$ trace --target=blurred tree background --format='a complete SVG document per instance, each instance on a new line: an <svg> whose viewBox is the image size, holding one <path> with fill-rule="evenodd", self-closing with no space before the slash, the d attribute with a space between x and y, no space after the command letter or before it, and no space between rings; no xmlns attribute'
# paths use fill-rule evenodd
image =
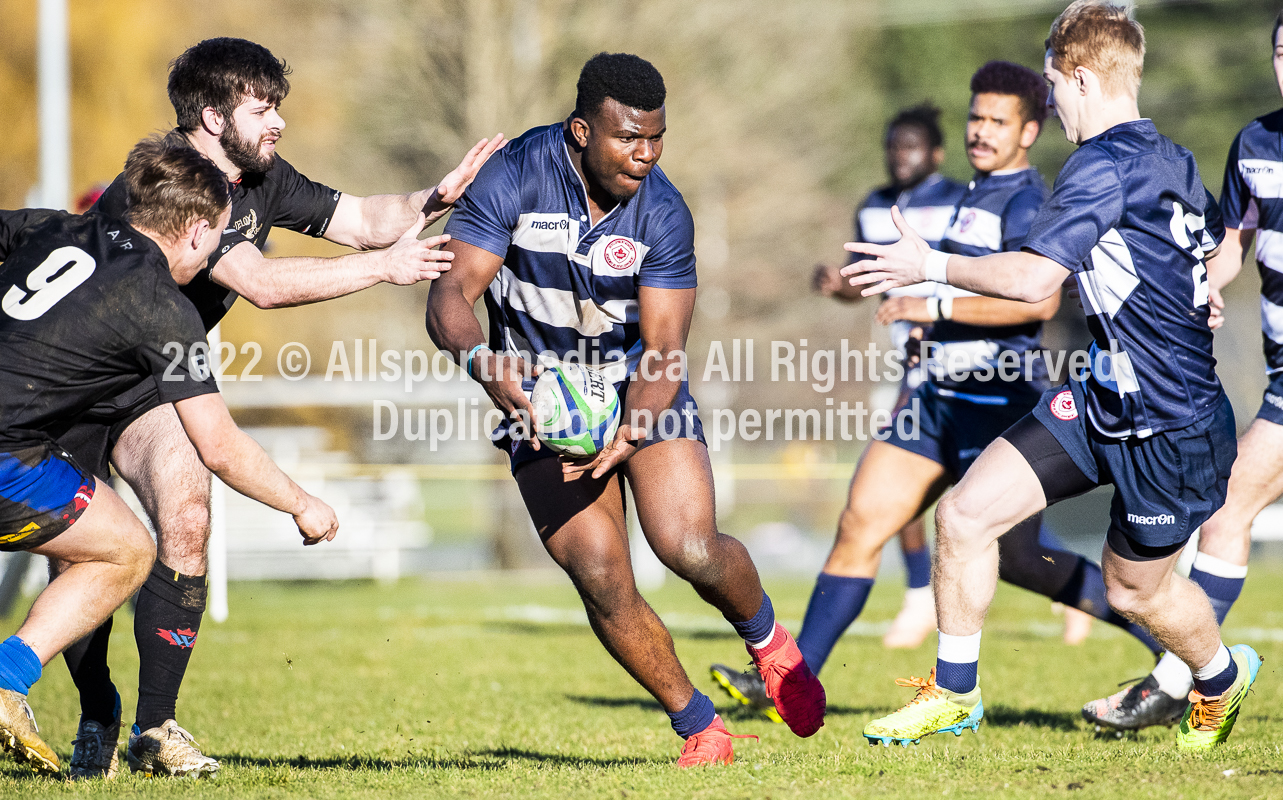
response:
<svg viewBox="0 0 1283 800"><path fill-rule="evenodd" d="M219 34L261 41L294 68L281 153L308 176L351 193L399 192L433 184L479 138L501 130L509 136L562 118L573 106L576 74L586 58L601 50L635 52L653 61L667 79L669 132L661 165L684 193L696 217L702 290L690 348L698 369L711 339L754 338L759 342L755 404L823 405L806 385L763 383L770 339L807 339L812 351L848 337L857 348L868 342L873 304L841 306L809 294L812 264L841 261L855 203L884 180L881 145L884 121L902 106L929 99L944 108L950 176L969 177L961 145L971 73L988 59L1009 59L1040 70L1047 27L1065 3L1042 0L800 0L784 3L755 0L593 0L212 0L199 4L167 0L71 0L74 195L115 175L134 140L174 124L165 91L167 62L193 42ZM1232 137L1249 119L1280 106L1267 39L1280 4L1255 0L1137 3L1150 47L1140 108L1167 134L1196 153L1207 185L1218 195L1224 158ZM241 302L223 325L225 339L260 341L267 353L292 339L325 353L333 338L377 338L383 346L431 348L422 327L425 287L381 287L320 306L262 313ZM0 205L22 206L36 177L34 0L0 0L0 106L6 135L0 138ZM1249 269L1230 294L1230 324L1218 337L1218 355L1241 416L1254 407L1263 384L1253 271ZM1051 120L1032 156L1049 183L1071 148ZM273 254L338 254L343 249L284 231L272 236ZM861 400L866 389L848 385L834 395ZM1078 329L1062 325L1062 340Z"/></svg>

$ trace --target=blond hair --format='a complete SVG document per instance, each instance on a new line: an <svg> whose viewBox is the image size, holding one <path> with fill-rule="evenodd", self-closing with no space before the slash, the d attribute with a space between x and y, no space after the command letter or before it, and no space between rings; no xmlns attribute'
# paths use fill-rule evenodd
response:
<svg viewBox="0 0 1283 800"><path fill-rule="evenodd" d="M1128 9L1105 0L1076 0L1054 21L1045 45L1052 57L1052 66L1063 74L1070 75L1079 66L1086 67L1096 74L1106 95L1111 97L1126 94L1135 96L1138 92L1142 77L1145 43L1143 27L1132 17Z"/></svg>

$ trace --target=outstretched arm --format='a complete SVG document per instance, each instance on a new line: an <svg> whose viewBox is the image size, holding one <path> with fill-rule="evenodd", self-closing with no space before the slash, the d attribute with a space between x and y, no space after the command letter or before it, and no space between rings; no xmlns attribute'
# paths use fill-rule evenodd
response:
<svg viewBox="0 0 1283 800"><path fill-rule="evenodd" d="M304 491L277 466L256 442L235 425L221 396L216 392L176 401L174 405L183 426L206 467L235 490L249 497L293 516L306 545L332 540L337 532L338 523L332 509L322 501Z"/></svg>
<svg viewBox="0 0 1283 800"><path fill-rule="evenodd" d="M946 318L964 324L983 326L996 326L1015 325L1049 320L1054 316L1060 306L1060 292L1042 301L1033 303L978 296L957 297L951 300L951 316L931 316L931 299L940 302L938 298L911 297L907 296L888 298L876 310L875 319L879 324L888 325L896 321L902 321L928 324Z"/></svg>
<svg viewBox="0 0 1283 800"><path fill-rule="evenodd" d="M403 195L379 195L360 197L344 194L340 198L331 223L323 238L361 250L384 248L392 244L421 212L429 225L445 215L472 182L481 167L507 141L501 132L492 139L482 139L465 156L459 165L442 179L437 186Z"/></svg>
<svg viewBox="0 0 1283 800"><path fill-rule="evenodd" d="M1070 271L1053 260L1028 252L1004 252L981 257L968 257L936 253L935 258L946 264L945 283L986 296L1034 303L1044 301L1057 293ZM907 224L897 208L892 208L893 219L902 236L895 244L885 246L854 242L844 245L848 251L874 256L876 260L856 262L842 269L841 273L854 286L867 286L861 293L866 296L940 277L927 275L927 262L933 251Z"/></svg>
<svg viewBox="0 0 1283 800"><path fill-rule="evenodd" d="M246 241L237 245L216 262L211 272L212 279L219 284L235 291L259 308L275 308L301 305L330 299L359 291L382 282L405 286L439 278L449 267L453 254L435 248L449 241L449 236L434 236L421 240L417 238L426 221L421 213L388 249L329 258L308 257L266 258L253 243Z"/></svg>

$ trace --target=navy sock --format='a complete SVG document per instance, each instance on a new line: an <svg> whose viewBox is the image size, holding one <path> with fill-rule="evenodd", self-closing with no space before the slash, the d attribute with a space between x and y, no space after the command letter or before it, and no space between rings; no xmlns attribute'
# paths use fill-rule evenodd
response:
<svg viewBox="0 0 1283 800"><path fill-rule="evenodd" d="M751 619L743 621L731 621L731 625L744 640L751 645L766 642L773 637L775 625L775 617L769 596L763 593L762 603L757 613Z"/></svg>
<svg viewBox="0 0 1283 800"><path fill-rule="evenodd" d="M1228 578L1215 575L1193 566L1189 575L1190 580L1199 585L1207 595L1215 613L1218 625L1223 625L1225 619L1233 605L1240 595L1245 578Z"/></svg>
<svg viewBox="0 0 1283 800"><path fill-rule="evenodd" d="M716 714L712 701L705 695L696 689L688 703L681 711L668 713L674 731L680 736L685 739L707 728L712 722Z"/></svg>
<svg viewBox="0 0 1283 800"><path fill-rule="evenodd" d="M42 668L39 658L27 644L15 635L10 637L0 644L0 688L27 695L32 685L40 679Z"/></svg>
<svg viewBox="0 0 1283 800"><path fill-rule="evenodd" d="M874 582L873 578L843 577L821 572L818 577L803 622L803 626L797 641L800 650L811 671L818 675L836 642L863 609Z"/></svg>
<svg viewBox="0 0 1283 800"><path fill-rule="evenodd" d="M936 666L936 683L941 687L955 693L964 694L971 692L976 687L978 680L978 662L962 663L954 663L938 659Z"/></svg>
<svg viewBox="0 0 1283 800"><path fill-rule="evenodd" d="M1073 577L1065 587L1051 598L1056 602L1076 608L1110 624L1125 630L1136 638L1156 655L1160 654L1165 649L1144 629L1116 612L1108 605L1103 577L1100 567L1086 558L1078 557L1078 564Z"/></svg>
<svg viewBox="0 0 1283 800"><path fill-rule="evenodd" d="M1194 688L1205 697L1213 697L1220 696L1232 686L1238 675L1237 665L1231 657L1228 667L1212 678L1205 680L1194 678Z"/></svg>
<svg viewBox="0 0 1283 800"><path fill-rule="evenodd" d="M912 589L924 588L929 585L931 572L931 558L929 548L925 547L919 550L902 551L906 568L907 588Z"/></svg>

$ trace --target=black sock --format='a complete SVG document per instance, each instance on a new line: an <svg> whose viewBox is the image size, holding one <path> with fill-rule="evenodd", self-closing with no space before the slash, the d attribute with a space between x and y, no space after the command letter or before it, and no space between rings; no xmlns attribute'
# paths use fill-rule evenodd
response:
<svg viewBox="0 0 1283 800"><path fill-rule="evenodd" d="M207 598L206 577L181 575L158 561L139 592L134 621L134 630L140 657L139 678L139 695L135 724L143 731L159 726L166 720L174 719L177 696L196 640Z"/></svg>
<svg viewBox="0 0 1283 800"><path fill-rule="evenodd" d="M118 710L118 696L116 688L110 678L110 672L107 662L108 643L112 627L113 618L109 617L97 629L64 650L63 655L73 681L79 692L82 717L86 720L93 720L108 728L115 721Z"/></svg>

